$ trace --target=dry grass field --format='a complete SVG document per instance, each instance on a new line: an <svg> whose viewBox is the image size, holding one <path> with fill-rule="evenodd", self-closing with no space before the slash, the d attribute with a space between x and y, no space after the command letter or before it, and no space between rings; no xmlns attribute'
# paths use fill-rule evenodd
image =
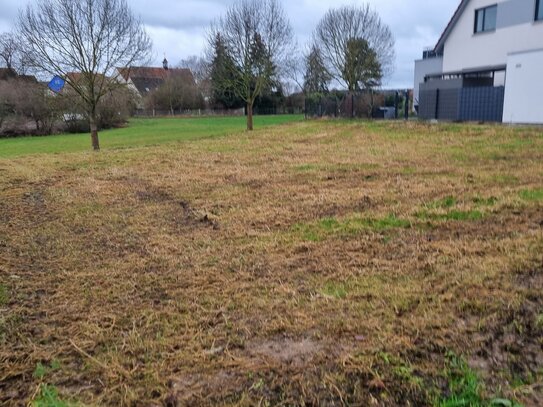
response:
<svg viewBox="0 0 543 407"><path fill-rule="evenodd" d="M230 405L487 406L543 406L543 129L478 125L309 121L288 124L213 138L112 150L22 156L0 159L0 404L48 406L81 405Z"/></svg>

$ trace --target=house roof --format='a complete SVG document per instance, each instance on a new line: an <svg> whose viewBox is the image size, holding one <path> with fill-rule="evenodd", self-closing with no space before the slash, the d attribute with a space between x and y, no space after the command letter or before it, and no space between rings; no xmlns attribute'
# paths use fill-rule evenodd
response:
<svg viewBox="0 0 543 407"><path fill-rule="evenodd" d="M191 71L188 69L180 69L176 68L172 69L168 69L153 67L130 67L128 68L119 68L118 71L125 81L131 80L141 95L145 95L145 94L155 90L161 86L167 78L174 76L178 76L194 85L194 78Z"/></svg>
<svg viewBox="0 0 543 407"><path fill-rule="evenodd" d="M19 75L15 70L8 68L0 68L0 80L4 80L15 79L30 82L38 82L35 76L29 75Z"/></svg>
<svg viewBox="0 0 543 407"><path fill-rule="evenodd" d="M74 83L78 82L84 79L87 74L80 72L69 72L66 74L66 78ZM97 79L107 79L106 75L100 74L93 74L96 78Z"/></svg>
<svg viewBox="0 0 543 407"><path fill-rule="evenodd" d="M89 83L87 79L89 74L78 72L69 72L63 77L66 81L66 85L62 91L66 91L75 87L85 87L89 85ZM102 74L95 74L93 79L94 81L94 86L104 85L108 82L114 81L113 79Z"/></svg>
<svg viewBox="0 0 543 407"><path fill-rule="evenodd" d="M129 67L125 68L119 68L118 70L122 77L126 80L138 78L151 79L157 79L164 80L168 75L170 70L167 70L163 68L151 67Z"/></svg>
<svg viewBox="0 0 543 407"><path fill-rule="evenodd" d="M25 81L38 83L38 81L36 77L32 75L18 75L18 78Z"/></svg>
<svg viewBox="0 0 543 407"><path fill-rule="evenodd" d="M137 89L140 94L143 95L157 89L164 83L164 79L154 78L134 77L136 78L131 78L134 85Z"/></svg>
<svg viewBox="0 0 543 407"><path fill-rule="evenodd" d="M445 42L450 34L452 30L462 14L469 2L469 0L461 0L461 1L455 12L452 17L442 34L437 43L434 49L434 51L442 54Z"/></svg>

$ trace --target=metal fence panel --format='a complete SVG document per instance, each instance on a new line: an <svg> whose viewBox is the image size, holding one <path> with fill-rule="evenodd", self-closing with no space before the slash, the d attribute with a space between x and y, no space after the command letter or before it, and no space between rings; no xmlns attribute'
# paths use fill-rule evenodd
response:
<svg viewBox="0 0 543 407"><path fill-rule="evenodd" d="M426 120L435 119L437 118L436 115L437 110L436 110L438 99L438 90L421 90L419 94L419 117Z"/></svg>
<svg viewBox="0 0 543 407"><path fill-rule="evenodd" d="M504 87L473 87L469 88L421 90L419 98L419 117L426 120L433 119L452 121L470 121L501 122L503 113L504 101Z"/></svg>
<svg viewBox="0 0 543 407"><path fill-rule="evenodd" d="M459 97L460 89L442 89L439 91L438 112L438 118L442 120L447 120L454 121L458 120L459 101Z"/></svg>
<svg viewBox="0 0 543 407"><path fill-rule="evenodd" d="M505 87L477 87L475 88L463 88L460 97L460 103L459 120L466 121L502 122L504 103L504 97Z"/></svg>

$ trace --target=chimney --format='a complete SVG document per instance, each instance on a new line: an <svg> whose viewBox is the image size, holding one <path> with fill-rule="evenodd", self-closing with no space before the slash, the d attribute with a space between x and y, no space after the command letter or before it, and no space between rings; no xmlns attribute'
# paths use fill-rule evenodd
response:
<svg viewBox="0 0 543 407"><path fill-rule="evenodd" d="M169 69L168 64L168 59L167 61L166 56L163 61L163 67L166 71L167 70Z"/></svg>

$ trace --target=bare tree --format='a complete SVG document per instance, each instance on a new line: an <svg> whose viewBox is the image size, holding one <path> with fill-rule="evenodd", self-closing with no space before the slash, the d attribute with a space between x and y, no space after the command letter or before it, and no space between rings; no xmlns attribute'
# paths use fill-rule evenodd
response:
<svg viewBox="0 0 543 407"><path fill-rule="evenodd" d="M209 63L203 57L192 55L187 58L180 61L177 68L185 69L189 69L194 77L196 84L199 84L204 81L208 79L209 75Z"/></svg>
<svg viewBox="0 0 543 407"><path fill-rule="evenodd" d="M0 64L2 64L14 72L20 75L26 75L29 67L29 59L23 51L23 46L20 39L17 38L17 34L14 32L7 32L0 35Z"/></svg>
<svg viewBox="0 0 543 407"><path fill-rule="evenodd" d="M101 99L120 84L111 78L117 68L128 67L147 58L151 49L151 42L140 20L134 17L125 0L38 0L35 5L28 5L26 9L20 12L18 29L32 66L41 72L64 77L67 83L80 97L89 120L93 149L99 150L97 118L97 109Z"/></svg>
<svg viewBox="0 0 543 407"><path fill-rule="evenodd" d="M344 82L348 89L355 89L362 82L351 74L355 71L347 66L354 60L361 56L366 55L377 60L380 68L380 77L375 79L380 82L381 77L392 74L394 66L395 55L394 48L395 42L392 34L388 26L382 22L379 16L375 11L371 10L369 5L361 6L343 6L339 8L329 10L319 23L314 34L314 44L319 50L328 70L336 80ZM366 84L375 83L365 78ZM373 71L377 72L372 62L370 62ZM367 46L371 52L361 49ZM355 40L364 40L366 43L360 42Z"/></svg>
<svg viewBox="0 0 543 407"><path fill-rule="evenodd" d="M285 94L292 94L296 92L304 92L305 57L296 45L292 50L291 56L285 61L284 69L284 74L283 87L287 90Z"/></svg>
<svg viewBox="0 0 543 407"><path fill-rule="evenodd" d="M45 91L44 86L35 81L23 79L17 79L16 84L17 88L13 95L13 105L16 115L30 119L35 123L35 135L48 135L52 133L55 122L62 116L62 105L60 99Z"/></svg>
<svg viewBox="0 0 543 407"><path fill-rule="evenodd" d="M14 135L21 134L48 135L52 133L55 123L59 120L62 115L63 106L60 99L47 92L44 86L31 77L18 76L9 79L0 81L0 126L1 128L2 116L10 119L10 123L5 130L8 134ZM30 123L34 123L35 128L31 129Z"/></svg>
<svg viewBox="0 0 543 407"><path fill-rule="evenodd" d="M210 70L211 72L210 63L203 57L194 55L180 61L178 67L184 69L189 69L194 77L194 80L200 92L205 99L209 99L211 97L210 80Z"/></svg>
<svg viewBox="0 0 543 407"><path fill-rule="evenodd" d="M214 48L219 38L223 43L231 64L226 64L222 71L228 71L225 76L212 78L214 82L231 90L247 104L247 130L253 130L253 105L258 96L275 82L280 74L281 67L285 66L285 61L289 56L289 52L292 48L293 40L292 28L282 7L277 0L241 0L229 8L226 14L212 25L208 38L209 46Z"/></svg>
<svg viewBox="0 0 543 407"><path fill-rule="evenodd" d="M114 89L102 98L97 108L97 123L99 129L107 129L117 127L125 124L130 116L136 109L137 104L136 100L136 96L133 90L125 86L121 86ZM85 112L85 107L80 97L72 88L68 88L62 92L62 98L56 97L52 100L57 100L61 107L62 116L64 123L64 129L71 133L80 133L90 131L88 121L84 120Z"/></svg>
<svg viewBox="0 0 543 407"><path fill-rule="evenodd" d="M147 102L153 106L162 110L169 110L173 116L176 110L199 109L204 108L204 102L202 96L191 72L185 69L173 69L170 73L161 86L149 96Z"/></svg>
<svg viewBox="0 0 543 407"><path fill-rule="evenodd" d="M0 57L4 65L9 69L15 70L15 63L18 56L20 52L20 46L18 41L16 41L15 36L11 33L4 33L0 35Z"/></svg>
<svg viewBox="0 0 543 407"><path fill-rule="evenodd" d="M6 80L0 80L0 135L2 134L1 132L3 124L5 120L12 112L12 108L10 105L10 100L9 96L10 90L9 82Z"/></svg>

